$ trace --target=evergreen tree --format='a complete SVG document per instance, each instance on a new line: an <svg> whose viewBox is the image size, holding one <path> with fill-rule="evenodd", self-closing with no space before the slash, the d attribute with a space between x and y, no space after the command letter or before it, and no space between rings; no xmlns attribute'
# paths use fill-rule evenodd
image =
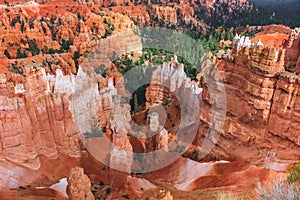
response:
<svg viewBox="0 0 300 200"><path fill-rule="evenodd" d="M7 49L4 51L4 53L6 56L6 57L10 59L11 57Z"/></svg>
<svg viewBox="0 0 300 200"><path fill-rule="evenodd" d="M24 52L20 52L22 51L19 49L17 51L17 56L16 57L17 59L22 58L26 58L27 56L28 55Z"/></svg>

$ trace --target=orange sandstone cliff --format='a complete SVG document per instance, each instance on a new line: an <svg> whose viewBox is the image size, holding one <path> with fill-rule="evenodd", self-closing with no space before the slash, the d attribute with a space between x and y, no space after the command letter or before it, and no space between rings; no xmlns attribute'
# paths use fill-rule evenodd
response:
<svg viewBox="0 0 300 200"><path fill-rule="evenodd" d="M201 104L200 123L198 138L195 142L195 145L201 145L203 140L213 132L217 132L220 136L218 141L210 140L217 144L209 155L211 159L237 160L242 160L248 163L271 168L277 170L283 170L288 166L299 160L300 156L300 137L298 129L299 125L299 76L294 73L289 72L290 68L285 68L287 59L297 60L299 57L298 46L299 48L299 38L294 37L297 29L292 31L287 43L292 43L284 49L278 49L271 47L264 46L260 41L256 44L250 43L248 38L243 38L235 37L233 55L225 55L217 61L215 70L208 76L204 79L207 84L204 88ZM218 71L222 79L225 89L226 103L227 101L225 122L222 130L212 123L212 112L207 112L211 106L217 101L216 96L220 95L218 90L214 90L215 94L211 94L208 90L209 85L215 77L216 71ZM297 69L298 65L292 68ZM297 48L291 49L292 46ZM290 52L294 52L292 56Z"/></svg>

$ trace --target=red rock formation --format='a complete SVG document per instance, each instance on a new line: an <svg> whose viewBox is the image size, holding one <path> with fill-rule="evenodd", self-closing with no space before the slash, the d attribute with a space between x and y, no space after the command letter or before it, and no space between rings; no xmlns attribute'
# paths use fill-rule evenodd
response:
<svg viewBox="0 0 300 200"><path fill-rule="evenodd" d="M227 103L226 117L224 127L220 130L216 127L212 126L211 113L210 108L212 104L211 95L214 99L221 92L217 91L213 94L209 93L207 87L204 87L203 98L200 117L201 123L198 134L199 137L195 144L200 145L207 134L209 125L214 130L220 133L220 137L211 153L209 157L211 159L215 158L229 160L241 160L250 163L262 166L266 166L278 170L284 170L287 165L297 162L300 158L299 135L294 127L299 126L298 114L298 97L299 77L283 70L284 52L277 54L275 49L259 47L250 50L245 46L241 51L236 54L233 61L227 59L219 60L216 66L224 82L225 89L226 93ZM213 83L215 71L204 80L209 84ZM273 63L273 58L277 58L279 64Z"/></svg>
<svg viewBox="0 0 300 200"><path fill-rule="evenodd" d="M200 102L201 90L197 85L197 83L191 81L184 72L183 65L177 62L177 58L175 55L173 61L163 64L162 68L158 68L154 73L152 77L152 81L146 92L146 108L149 113L153 111L159 113L160 122L167 130L169 133L169 149L172 151L180 149L184 150L185 143L190 140L198 124L199 106Z"/></svg>
<svg viewBox="0 0 300 200"><path fill-rule="evenodd" d="M68 100L63 96L52 97L49 95L45 95L40 73L35 73L33 72L27 77L25 87L27 94L19 96L15 95L14 92L13 84L2 78L2 82L0 92L2 100L1 104L3 108L1 113L1 123L2 121L1 131L2 157L13 162L33 169L37 169L40 167L39 154L45 155L52 159L56 159L59 152L72 156L79 156L80 145L79 138L73 123L71 113L68 109ZM56 110L48 115L49 110ZM60 120L64 118L64 122Z"/></svg>
<svg viewBox="0 0 300 200"><path fill-rule="evenodd" d="M7 160L32 169L39 169L41 164L39 156L44 155L52 159L57 159L60 153L75 157L80 157L81 143L79 133L91 132L92 126L91 118L96 115L101 121L101 129L107 125L107 112L111 106L106 104L107 100L112 95L109 91L97 95L98 85L82 79L86 76L81 70L79 77L71 74L77 74L76 66L72 57L75 50L85 54L100 43L96 40L105 35L109 28L114 25L114 32L118 33L132 28L133 24L128 18L120 14L109 13L104 17L89 10L82 11L83 7L73 3L73 7L68 9L68 5L60 8L60 4L50 4L38 5L33 3L13 6L5 9L1 7L0 11L3 21L0 27L2 54L6 49L13 59L16 55L16 49L19 48L30 56L32 52L25 49L34 47L30 41L34 40L38 51L59 50L62 45L62 40L72 41L71 52L63 54L41 55L20 60L13 60L9 62L11 68L6 69L7 63L1 61L1 71L7 73L1 79L0 94L3 108L1 114L1 157ZM76 90L82 96L72 95ZM91 105L100 108L99 110L91 109ZM40 9L38 14L33 12L36 8ZM59 12L54 16L53 9ZM105 89L107 81L103 80ZM122 48L122 43L117 45ZM73 12L76 7L78 11ZM39 54L42 52L33 52Z"/></svg>
<svg viewBox="0 0 300 200"><path fill-rule="evenodd" d="M127 14L141 24L151 23L154 17L158 17L158 23L177 25L183 24L205 31L206 26L196 18L193 6L195 1L188 5L167 4L162 6L155 5L131 7L132 2L126 1L102 1L94 6L95 1L79 1L79 5L73 1L51 2L39 5L33 2L9 7L1 6L0 11L2 22L0 26L0 70L2 74L0 78L0 147L1 187L15 188L21 185L33 184L40 185L49 185L63 177L76 165L86 166L93 178L107 181L109 176L99 172L100 164L84 159L83 143L88 150L93 149L92 159L98 159L98 155L108 160L112 168L110 172L112 190L118 197L122 191L132 190L138 195L142 193L141 185L147 185L146 189L156 188L147 181L130 177L133 154L132 140L128 137L130 117L129 106L113 102L112 96L118 93L125 95L124 80L111 63L110 57L115 54L120 55L131 50L141 51L141 42L132 32L123 32L134 27L129 18L118 13L112 13L108 9L100 10L98 4L129 3L129 7L118 6L111 8ZM283 59L284 51L274 49L258 47L252 51L246 48L240 50L234 61L226 60L219 61L218 66L226 85L229 115L226 120L220 141L207 159L241 160L278 169L278 165L285 162L290 163L299 159L299 136L297 128L299 122L298 89L299 78L283 70ZM170 139L166 130L162 129L153 142L154 149L177 150L167 141L180 136L176 134L181 120L185 126L196 124L199 116L195 109L199 104L200 90L195 83L190 81L183 72L183 67L175 60L166 64L153 75L153 82L147 91L147 112L154 106L164 103L170 116L165 127L171 132ZM203 111L200 116L202 124L195 145L200 145L210 120L209 107L211 103L207 87L203 94L204 100L201 104ZM183 181L179 189L193 190L203 183L211 183L212 179L201 178L190 184ZM100 53L94 57L90 54L82 64L83 57L73 60L75 53L86 54L100 44ZM69 192L73 199L78 199L81 194L87 194L87 198L91 197L89 186L85 187L83 193L73 195L74 191L70 185ZM105 139L114 144L114 149L108 146L108 151L97 151ZM103 63L108 73L105 79L99 71L94 73L98 63ZM31 58L6 60L6 57L16 58L19 49ZM297 38L292 35L288 43L289 48L295 50ZM78 176L84 176L82 170L76 170L70 178L70 184ZM99 138L92 138L92 143L85 137L104 132L106 136ZM142 139L134 142L139 143L141 151L145 149ZM72 41L69 48L65 49L64 41ZM186 109L188 115L184 117L180 116L181 111ZM90 186L85 175L82 184ZM212 1L202 2L211 8ZM99 39L114 34L108 39L99 41ZM236 101L242 103L242 109L236 105ZM75 180L75 192L82 192L77 187ZM214 124L214 129L219 132L218 124ZM260 170L250 170L252 175ZM166 193L166 198L171 197L173 194ZM59 50L65 53L52 54ZM4 55L5 49L11 56ZM233 186L228 181L223 184ZM294 61L297 55L292 52ZM179 165L176 170L185 168ZM136 9L141 9L140 13L136 13ZM187 100L182 106L182 99ZM241 153L248 151L247 156ZM85 5L93 6L88 9ZM189 135L180 139L187 139Z"/></svg>
<svg viewBox="0 0 300 200"><path fill-rule="evenodd" d="M61 54L37 56L15 61L1 62L1 70L0 95L2 109L0 113L1 126L0 131L0 151L2 172L4 173L2 187L17 187L20 185L26 185L34 183L42 185L52 183L68 174L70 167L78 164L78 159L82 158L83 135L104 129L108 126L108 117L113 104L111 101L112 95L117 93L112 81L122 79L114 74L110 74L106 81L101 75L93 75L85 73L88 69L84 65L77 70L74 62L71 56L67 53ZM129 50L124 43L116 43L111 42L110 48L117 44L113 49L118 49L117 53ZM44 162L52 162L56 164L58 170L65 166L60 172L54 171L49 174L49 167L44 167ZM24 173L17 173L13 181L9 181L11 178L8 168L19 170L23 170ZM71 159L70 166L61 165L57 162L68 162ZM140 43L133 43L137 45L135 49L139 51L140 47ZM103 86L99 88L100 79ZM111 52L107 54L108 58L113 53ZM26 179L21 180L24 175L26 175ZM133 37L128 38L133 42ZM5 68L10 63L10 68ZM122 89L121 84L117 89ZM32 170L37 170L34 174Z"/></svg>
<svg viewBox="0 0 300 200"><path fill-rule="evenodd" d="M274 46L279 49L279 48L283 48L287 51L284 53L286 54L285 59L285 67L287 71L299 73L299 47L299 28L296 28L292 30L290 28L280 25L273 25L269 26L265 26L263 31L256 35L252 40L255 44L258 40L261 40L265 45L270 46Z"/></svg>
<svg viewBox="0 0 300 200"><path fill-rule="evenodd" d="M0 12L3 22L0 27L0 39L2 44L0 50L1 50L0 57L2 57L5 50L9 53L11 58L16 58L18 48L21 53L24 53L29 56L45 53L62 52L68 52L68 46L62 42L68 42L71 46L72 52L78 51L83 54L91 51L93 47L96 47L100 38L106 37L114 33L118 33L123 31L132 29L134 25L127 16L122 15L118 13L113 13L109 11L105 12L97 10L93 12L85 6L79 5L71 1L67 3L73 6L62 6L59 4L50 2L45 4L32 3L31 7L26 4L0 8ZM37 49L35 49L35 43Z"/></svg>
<svg viewBox="0 0 300 200"><path fill-rule="evenodd" d="M111 9L115 12L119 12L128 16L139 25L143 25L147 26L149 25L153 26L176 27L180 27L178 26L189 28L194 28L199 32L207 33L208 26L204 22L197 20L197 16L195 14L195 10L193 6L199 7L195 4L191 5L185 4L180 4L172 3L169 5L163 5L151 4L147 5L127 6L116 6Z"/></svg>
<svg viewBox="0 0 300 200"><path fill-rule="evenodd" d="M147 137L145 142L146 148L146 152L151 152L162 149L166 151L169 151L168 143L169 139L167 130L161 126L158 117L159 119L159 117L158 113L154 113L151 113L150 118L149 128L147 131Z"/></svg>
<svg viewBox="0 0 300 200"><path fill-rule="evenodd" d="M233 58L230 56L221 56L217 63L217 71L208 72L209 76L206 77L205 81L206 85L202 96L203 100L200 105L201 110L200 115L200 126L198 132L198 136L194 143L198 147L202 146L201 153L197 155L188 153L185 155L191 157L195 156L199 159L204 155L209 152L211 146L216 143L212 151L204 160L222 159L231 161L236 160L241 160L256 165L268 167L278 170L285 170L287 166L299 160L299 135L296 128L299 124L297 117L299 113L297 108L298 96L298 76L285 71L285 50L278 50L275 48L263 47L260 42L254 46L248 38L243 38L238 41L234 41L235 47L240 46L234 51ZM163 87L155 84L162 84L161 80L168 80L172 83L175 78L169 80L167 75L154 74L153 82L147 90L146 96L148 109L156 105L161 104L167 99L171 102L173 97L169 98L172 90L172 84L169 83L164 86L171 89L167 90ZM224 127L222 127L222 113L220 108L216 108L217 112L213 114L212 105L221 103L227 98L226 113ZM170 120L181 114L174 109L166 108ZM214 82L221 78L223 79L226 93L222 93L221 87ZM215 88L213 93L209 88ZM175 132L176 134L176 129L169 129ZM218 73L222 77L216 77ZM218 141L219 133L220 137Z"/></svg>
<svg viewBox="0 0 300 200"><path fill-rule="evenodd" d="M114 105L112 109L110 121L110 128L112 131L112 140L111 138L112 143L111 152L110 163L110 167L117 170L125 172L129 174L131 173L131 165L133 161L133 149L127 136L128 132L129 134L131 117L130 114L130 106L128 105L121 106L121 102L120 96L116 95L117 96L113 96L113 101Z"/></svg>
<svg viewBox="0 0 300 200"><path fill-rule="evenodd" d="M300 73L300 49L299 51L300 43L300 29L298 28L297 28L293 30L292 31L285 45L286 49L286 57L285 61L286 65L285 65L288 70L293 72Z"/></svg>
<svg viewBox="0 0 300 200"><path fill-rule="evenodd" d="M186 195L195 190L199 196L200 191L212 191L212 188L229 191L233 190L236 193L242 193L245 191L248 198L255 198L255 192L250 188L259 181L270 181L277 177L278 178L285 178L286 174L280 174L268 169L263 169L240 162L236 162L230 163L226 162L204 163L200 163L187 159L181 158L166 168L153 172L147 174L147 179L156 182L164 182L171 183L176 188L181 191L185 191ZM175 199L177 191L171 191L171 192ZM204 199L211 199L208 197Z"/></svg>
<svg viewBox="0 0 300 200"><path fill-rule="evenodd" d="M147 102L146 103L146 109L151 111L151 109L157 110L158 114L160 114L160 118L164 121L163 113L160 108L156 109L154 108L158 106L163 106L162 108L166 109L166 113L172 113L167 116L167 120L165 124L165 128L170 132L174 133L177 132L178 126L181 121L183 126L185 126L182 120L186 120L190 122L185 125L192 123L194 118L198 114L194 114L195 116L189 115L190 119L182 119L187 116L181 116L181 109L187 109L187 114L192 108L197 113L197 103L199 103L201 90L196 83L191 81L184 72L183 68L183 64L179 64L175 55L173 61L163 64L162 68L158 68L154 73L152 77L151 85L147 88L146 95ZM189 99L185 98L189 96Z"/></svg>
<svg viewBox="0 0 300 200"><path fill-rule="evenodd" d="M91 183L89 178L84 174L84 170L82 168L76 167L72 169L69 177L68 180L67 192L70 199L71 200L93 200L95 199L94 196L91 191Z"/></svg>

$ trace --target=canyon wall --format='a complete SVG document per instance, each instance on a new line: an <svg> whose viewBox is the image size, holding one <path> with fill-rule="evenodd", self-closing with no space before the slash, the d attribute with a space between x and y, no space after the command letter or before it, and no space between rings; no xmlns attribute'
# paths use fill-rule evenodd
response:
<svg viewBox="0 0 300 200"><path fill-rule="evenodd" d="M288 40L286 41L285 46L286 50L285 65L288 70L292 72L300 73L300 38L300 28L295 28L297 29L293 29L290 35Z"/></svg>
<svg viewBox="0 0 300 200"><path fill-rule="evenodd" d="M22 12L31 15L31 13L43 13L56 16L55 10L58 10L58 17L62 12L61 10L67 11L63 8L67 3L69 6L67 12L75 13L80 12L81 16L84 16L88 6L94 12L89 12L89 16L82 20L84 20L88 18L99 19L99 14L103 16L102 11L109 12L109 9L116 13L121 13L127 16L137 24L142 25L160 26L167 27L191 29L199 33L206 33L209 28L207 21L213 16L218 15L224 22L232 20L231 18L235 13L239 14L246 10L253 11L253 4L246 0L238 0L230 1L224 0L220 1L210 0L193 1L183 0L170 1L162 0L158 1L144 0L135 1L131 0L115 0L111 1L105 0L89 0L67 1L69 0L59 1L40 0L34 1L9 0L5 1L0 1L0 9L14 11L22 10ZM81 34L83 40L87 40L87 35L91 36L91 33L96 33L101 37L109 32L109 26L100 22L103 20L93 20L89 27L93 30L87 34ZM67 23L63 25L62 38L76 37L79 35L72 34L71 29L74 34L74 23ZM21 21L19 21L16 27L24 27L22 20L22 13L20 13ZM58 43L53 43L53 47L58 47ZM50 10L49 7L53 7L54 4L55 8L56 9ZM46 20L44 26L43 24L44 29L48 23ZM62 20L70 20L71 16L69 19L66 18ZM46 33L51 33L51 29ZM83 49L86 44L82 44ZM37 20L31 20L31 23L35 21ZM76 17L76 14L71 17ZM28 29L27 24L25 28Z"/></svg>
<svg viewBox="0 0 300 200"><path fill-rule="evenodd" d="M22 73L4 70L1 76L0 95L1 103L0 120L1 124L0 135L0 150L1 160L0 165L4 174L1 179L1 187L16 187L37 182L40 184L47 183L68 175L70 167L79 165L78 161L82 158L82 151L85 145L83 138L109 129L109 116L113 106L112 97L119 91L123 92L122 81L118 73L109 74L104 78L104 74L96 74L89 62L85 62L78 69L75 76L66 63L68 55L61 55L49 55L32 57L24 60L18 64L13 64L13 69L21 69ZM128 53L131 46L137 52L141 51L141 44L139 39L131 32L111 37L113 41L103 40L109 50L102 59L106 65L113 53ZM64 171L49 173L47 161L58 164L57 169L64 168ZM106 46L102 43L100 50L104 52ZM18 171L13 178L10 170ZM117 42L121 37L125 43ZM117 81L119 85L115 89L115 85ZM102 67L109 69L110 65ZM69 160L67 165L64 160ZM26 180L21 178L26 175ZM33 173L35 169L37 173Z"/></svg>
<svg viewBox="0 0 300 200"><path fill-rule="evenodd" d="M194 102L199 103L200 107L199 119L200 119L198 133L190 149L184 155L199 161L224 160L233 161L238 160L259 166L268 167L277 170L285 170L287 166L299 160L300 156L300 136L297 127L299 127L299 91L299 77L296 73L287 72L291 69L286 67L286 56L291 56L291 47L294 51L294 61L298 59L298 52L295 43L299 40L295 36L296 29L291 34L290 38L294 37L289 48L279 49L265 46L260 40L255 45L249 38L236 36L233 42L233 48L232 55L224 54L217 59L216 68L212 67L205 76L202 97L202 101L196 100L186 87L183 95L175 96L181 92L181 85L189 82L182 70L182 66L173 61L164 64L160 73L154 73L151 84L146 90L146 109L151 110L160 105L158 113L167 112L167 118L165 126L170 133L176 135L180 123L185 120L183 116L180 97L193 101L190 112L194 114L197 107ZM222 108L222 104L226 104L226 113ZM184 124L192 123L193 120L189 119ZM294 69L300 67L296 63Z"/></svg>
<svg viewBox="0 0 300 200"><path fill-rule="evenodd" d="M219 130L212 125L216 122L211 120L211 108L213 101L210 97L217 95L218 91L214 94L209 93L206 85L203 92L203 101L201 101L200 126L198 133L198 137L193 144L201 146L205 136L212 131L210 128L219 132L220 137L212 151L206 159L241 160L252 164L269 167L278 170L284 170L285 167L296 162L300 159L300 137L299 132L296 127L299 127L299 77L298 75L285 71L284 66L285 54L285 50L279 50L263 46L260 42L255 45L247 43L244 37L239 50L239 43L235 43L233 57L229 56L225 56L217 61L216 68L221 75L225 87L227 102L227 106L226 117L223 129ZM215 81L214 71L203 80L207 84L211 84Z"/></svg>
<svg viewBox="0 0 300 200"><path fill-rule="evenodd" d="M89 53L91 50L99 45L99 40L107 37L113 34L133 29L135 24L126 16L119 13L114 13L108 10L104 12L98 9L93 12L85 6L81 6L73 2L68 2L74 6L66 7L50 2L46 4L33 3L33 5L27 6L26 4L0 7L0 12L3 22L0 26L0 58L24 58L42 54L67 53L73 54L78 51L81 54Z"/></svg>
<svg viewBox="0 0 300 200"><path fill-rule="evenodd" d="M159 67L153 74L151 83L146 92L146 108L150 113L154 111L158 114L160 121L168 131L170 135L170 138L173 138L169 144L170 151L177 151L182 152L187 148L186 143L192 142L191 139L197 130L198 124L198 118L200 111L199 107L200 103L202 90L195 81L191 81L186 75L184 71L184 65L178 63L176 54L172 61L164 63L162 67ZM171 137L172 134L176 138Z"/></svg>
<svg viewBox="0 0 300 200"><path fill-rule="evenodd" d="M2 157L12 162L34 169L40 168L39 154L44 154L51 158L56 159L59 151L71 156L79 156L80 144L78 135L73 122L71 113L68 108L69 103L67 98L59 94L54 96L45 94L46 88L42 80L42 72L32 72L28 77L24 86L23 94L15 94L14 88L12 83L3 78L1 82L1 96L2 100L1 119L1 143Z"/></svg>
<svg viewBox="0 0 300 200"><path fill-rule="evenodd" d="M106 113L110 106L111 97L116 91L111 80L108 88L99 91L97 83L91 82L80 67L77 75L62 75L61 69L57 69L56 75L45 74L44 68L29 74L26 79L26 83L22 84L21 90L13 88L14 84L8 81L4 78L1 79L1 137L0 141L1 145L1 167L3 174L1 178L1 187L17 187L20 185L30 184L37 181L41 184L53 181L57 178L67 176L68 168L73 165L79 165L72 161L61 161L67 158L71 158L78 159L82 157L83 141L82 141L84 134L89 134L93 132L95 128L94 119L98 123L98 115L102 123L99 125L99 129L107 125ZM65 168L66 171L53 171L53 173L49 173L49 169L45 168L46 162L52 162L57 164L56 169ZM12 177L10 170L16 171L15 175ZM24 175L28 175L22 180L21 180Z"/></svg>

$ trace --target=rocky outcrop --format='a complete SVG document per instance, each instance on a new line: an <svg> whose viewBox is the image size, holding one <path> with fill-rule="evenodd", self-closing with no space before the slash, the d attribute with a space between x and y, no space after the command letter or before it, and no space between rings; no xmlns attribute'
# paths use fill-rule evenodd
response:
<svg viewBox="0 0 300 200"><path fill-rule="evenodd" d="M235 14L243 12L243 10L247 10L251 11L253 8L253 4L248 1L239 1L241 0L229 1L226 0L222 1L191 1L183 0L173 1L171 2L162 0L160 1L129 1L124 3L124 1L115 2L111 4L113 11L122 13L128 16L139 25L146 25L165 27L170 27L174 28L183 29L181 28L191 29L199 33L206 33L209 28L206 21L210 21L210 18L214 16L221 18L224 23L236 19L232 19ZM223 5L227 5L227 9L223 9ZM103 6L108 4L102 3Z"/></svg>
<svg viewBox="0 0 300 200"><path fill-rule="evenodd" d="M157 69L154 73L152 77L151 85L147 88L146 95L147 102L146 103L146 108L149 109L158 105L163 105L167 109L173 108L178 107L172 111L175 113L177 113L186 106L187 112L194 109L197 112L196 108L198 107L202 90L198 87L196 82L191 81L185 74L183 64L179 64L176 55L172 62L164 63L162 67ZM174 115L168 116L168 120L175 122L178 122L178 115ZM178 105L182 103L185 105ZM189 116L192 118L194 116ZM173 127L176 125L175 123Z"/></svg>
<svg viewBox="0 0 300 200"><path fill-rule="evenodd" d="M156 124L162 124L167 131L160 132L165 138L168 131L168 139L160 138L159 134L154 137L146 139L146 145L148 144L152 151L157 150L157 145L162 147L165 146L163 141L168 140L168 151L183 153L193 141L193 136L195 138L198 127L200 109L199 107L201 99L202 89L198 87L198 84L188 78L185 73L183 64L179 64L177 60L176 54L171 62L164 63L162 67L157 69L153 74L151 83L146 92L146 108L149 113L153 112L159 115L150 116L150 124L152 116L154 128ZM160 121L157 122L157 117ZM151 123L150 128L151 130Z"/></svg>
<svg viewBox="0 0 300 200"><path fill-rule="evenodd" d="M289 71L298 73L299 75L300 71L300 32L300 28L294 28L290 34L289 38L286 42L285 44L286 52L285 62L285 66Z"/></svg>
<svg viewBox="0 0 300 200"><path fill-rule="evenodd" d="M81 157L82 141L83 134L90 134L96 129L99 131L107 126L109 113L112 106L109 102L114 94L117 92L113 85L112 80L109 81L108 87L99 92L98 83L91 80L80 66L77 75L63 75L61 68L56 70L56 75L46 74L45 69L42 68L36 71L32 71L27 75L25 83L14 86L14 82L9 82L5 76L1 79L1 102L2 107L1 116L1 159L34 170L39 170L42 164L40 158L43 155L50 159L58 159L61 154L72 157L77 158ZM98 118L101 122L98 126ZM95 119L97 123L94 123Z"/></svg>
<svg viewBox="0 0 300 200"><path fill-rule="evenodd" d="M265 46L260 40L254 45L249 38L236 36L233 42L234 46L233 55L225 54L218 59L215 70L207 70L207 74L202 95L203 101L197 101L200 105L200 124L197 137L194 142L195 148L191 149L184 155L197 160L211 160L220 159L232 161L239 160L260 166L264 166L277 170L284 170L291 164L299 160L299 135L296 128L299 124L297 117L299 113L297 108L299 76L284 70L286 50ZM148 88L146 94L147 101L146 106L148 111L159 105L163 107L168 116L165 126L171 134L179 131L175 128L181 120L182 112L176 108L182 105L180 99L176 94L180 94L181 83L190 82L182 75L181 66L172 61L164 64L162 70L153 74L152 83ZM184 93L186 99L195 99L191 95ZM222 112L222 102L226 107L225 112ZM185 124L193 121L188 119ZM195 105L193 111L188 113L195 113ZM210 149L215 143L214 147L210 153Z"/></svg>
<svg viewBox="0 0 300 200"><path fill-rule="evenodd" d="M1 116L1 144L2 158L27 167L36 170L40 168L39 153L55 160L58 156L58 152L66 154L70 156L79 156L80 152L80 147L79 136L77 133L73 122L71 113L68 108L69 103L67 99L61 95L53 96L45 94L45 87L43 87L42 74L39 72L33 72L27 77L25 85L21 86L22 94L15 94L20 92L20 90L15 90L12 83L3 78L1 82L1 102L2 107ZM49 112L49 110L55 110L55 112Z"/></svg>
<svg viewBox="0 0 300 200"><path fill-rule="evenodd" d="M70 2L74 7L63 6L56 9L56 3L47 3L43 5L32 2L28 4L23 4L4 7L0 7L0 12L4 22L0 25L1 56L13 58L23 56L29 58L5 60L0 62L1 75L0 88L1 107L0 118L1 122L0 135L0 156L5 166L11 163L33 170L41 169L42 164L41 157L45 156L49 160L58 159L63 155L77 159L81 157L82 139L85 134L90 134L95 130L100 132L108 126L108 117L113 104L111 103L112 95L117 93L117 90L122 90L120 74L114 73L105 78L103 74L95 74L94 69L90 71L84 64L80 67L83 57L79 54L88 53L95 47L99 45L100 38L109 36L116 33L121 33L134 27L133 23L125 16L118 13L94 11ZM133 35L124 34L124 44L117 41L101 40L109 43L108 49L113 51L107 53L105 59L109 58L113 55L115 48L117 53L122 53L130 48L124 45L132 41L135 46L134 51L140 51L141 45L139 39L135 44ZM117 89L113 85L118 81ZM34 13L38 9L40 13ZM57 13L51 12L57 9ZM123 34L119 34L119 40Z"/></svg>
<svg viewBox="0 0 300 200"><path fill-rule="evenodd" d="M285 50L278 50L272 46L272 48L266 47L264 45L260 40L254 45L248 37L241 37L237 35L234 39L233 46L234 44L233 53L235 56L235 63L238 65L247 65L251 68L255 70L265 76L273 76L280 72L284 71Z"/></svg>
<svg viewBox="0 0 300 200"><path fill-rule="evenodd" d="M111 113L110 124L110 128L112 131L111 141L112 141L111 153L110 162L110 167L117 170L125 172L129 174L131 173L131 165L133 161L133 150L129 140L127 136L131 127L130 126L131 117L130 114L130 106L126 104L122 106L120 101L121 101L119 94L118 95L113 96L113 107Z"/></svg>
<svg viewBox="0 0 300 200"><path fill-rule="evenodd" d="M205 32L208 27L204 22L200 22L201 15L204 15L208 17L213 13L214 9L224 3L229 5L229 11L234 12L235 11L240 12L241 8L246 9L251 9L251 4L247 1L242 1L238 0L232 1L215 1L209 0L195 1L179 0L170 2L165 0L155 1L147 0L149 1L117 0L110 1L106 0L80 0L71 2L65 1L74 7L91 7L96 11L99 7L104 8L110 7L115 12L119 12L129 16L132 20L141 25L150 25L170 27L176 27L183 26L189 29L194 29L200 32ZM39 0L31 3L31 7L27 5L28 3L21 0L8 2L14 6L7 7L10 9L15 8L30 8L34 5L37 9L43 10L42 2L45 7L52 4L52 2L47 0L43 1ZM68 38L69 35L72 35L66 26L66 30L62 32L64 38ZM99 28L98 22L96 20L95 22ZM102 32L103 34L103 26L101 26ZM4 4L3 8L7 8ZM197 16L198 12L200 16Z"/></svg>
<svg viewBox="0 0 300 200"><path fill-rule="evenodd" d="M146 152L151 152L162 149L166 151L167 152L169 151L168 142L169 139L167 130L162 126L161 126L158 117L159 119L159 117L158 113L153 112L152 114L151 112L149 126L146 136L147 134L147 137L145 142L146 148Z"/></svg>
<svg viewBox="0 0 300 200"><path fill-rule="evenodd" d="M202 21L197 20L197 17L195 13L195 10L192 5L184 4L179 4L173 3L169 5L160 5L154 4L131 6L116 6L111 9L115 12L119 12L128 16L137 24L141 26L164 27L173 28L177 28L182 27L180 28L194 29L198 32L206 33L209 27Z"/></svg>
<svg viewBox="0 0 300 200"><path fill-rule="evenodd" d="M0 9L3 22L0 27L0 31L1 51L0 56L12 58L21 58L34 56L40 54L49 54L69 52L73 54L76 51L82 54L88 53L99 44L99 39L107 37L113 34L132 29L134 26L133 22L126 16L117 13L98 11L93 12L88 8L85 13L81 10L87 8L72 2L67 2L72 4L73 8L61 7L57 13L51 11L56 9L56 5L50 2L44 5L36 3L32 6L22 5L15 5ZM39 9L38 15L34 12Z"/></svg>
<svg viewBox="0 0 300 200"><path fill-rule="evenodd" d="M84 174L84 170L83 169L79 167L76 167L72 169L70 175L68 179L67 193L70 199L71 200L93 200L95 199L94 196L91 191L91 184L90 180L87 175Z"/></svg>
<svg viewBox="0 0 300 200"><path fill-rule="evenodd" d="M284 70L283 66L284 56L284 50L278 52L278 50L258 45L251 48L246 47L234 54L234 60L222 59L217 62L216 66L223 80L226 93L222 95L227 98L226 116L223 128L219 130L213 126L214 121L210 119L212 102L206 85L204 88L203 99L201 103L200 126L198 133L198 138L195 144L200 145L207 134L214 130L220 133L220 137L212 151L209 155L209 159L242 160L256 165L265 166L278 170L284 170L286 166L298 161L300 157L299 150L299 135L294 127L299 126L299 122L297 118L299 112L297 108L298 102L298 76ZM206 84L212 84L215 80L215 71L205 78ZM216 91L213 97L220 92Z"/></svg>
<svg viewBox="0 0 300 200"><path fill-rule="evenodd" d="M29 168L26 172L29 176L25 181L25 184L30 184L33 180L29 170L36 170L43 172L43 162L56 159L60 159L62 155L76 159L81 158L83 145L83 137L89 137L95 133L100 134L109 129L109 118L111 110L113 106L112 100L112 96L117 93L117 88L114 87L114 80L118 80L112 73L106 79L99 74L93 72L85 73L89 69L84 65L79 67L75 75L72 73L73 69L68 64L68 55L53 55L55 56L36 57L25 59L18 64L18 69L23 69L21 74L15 73L13 70L17 69L14 63L11 72L7 71L1 77L0 95L1 97L2 107L0 119L2 124L0 132L1 136L1 160L4 162L1 164L5 169L13 163L19 166ZM15 187L18 183L23 184L23 182L18 179L23 176L17 173L15 182L6 183ZM127 48L118 43L118 52L128 51ZM59 173L60 178L68 170ZM44 155L47 159L40 160ZM37 173L36 177L42 174ZM4 183L2 187L7 187Z"/></svg>
<svg viewBox="0 0 300 200"><path fill-rule="evenodd" d="M130 106L126 104L121 106L121 96L115 95L113 98L113 107L111 112L110 123L110 129L112 130L111 139L110 159L110 163L111 187L113 192L119 193L126 189L126 185L128 185L128 176L131 172L131 166L133 162L133 149L131 144L127 135L129 133L130 127L131 116L130 115Z"/></svg>

